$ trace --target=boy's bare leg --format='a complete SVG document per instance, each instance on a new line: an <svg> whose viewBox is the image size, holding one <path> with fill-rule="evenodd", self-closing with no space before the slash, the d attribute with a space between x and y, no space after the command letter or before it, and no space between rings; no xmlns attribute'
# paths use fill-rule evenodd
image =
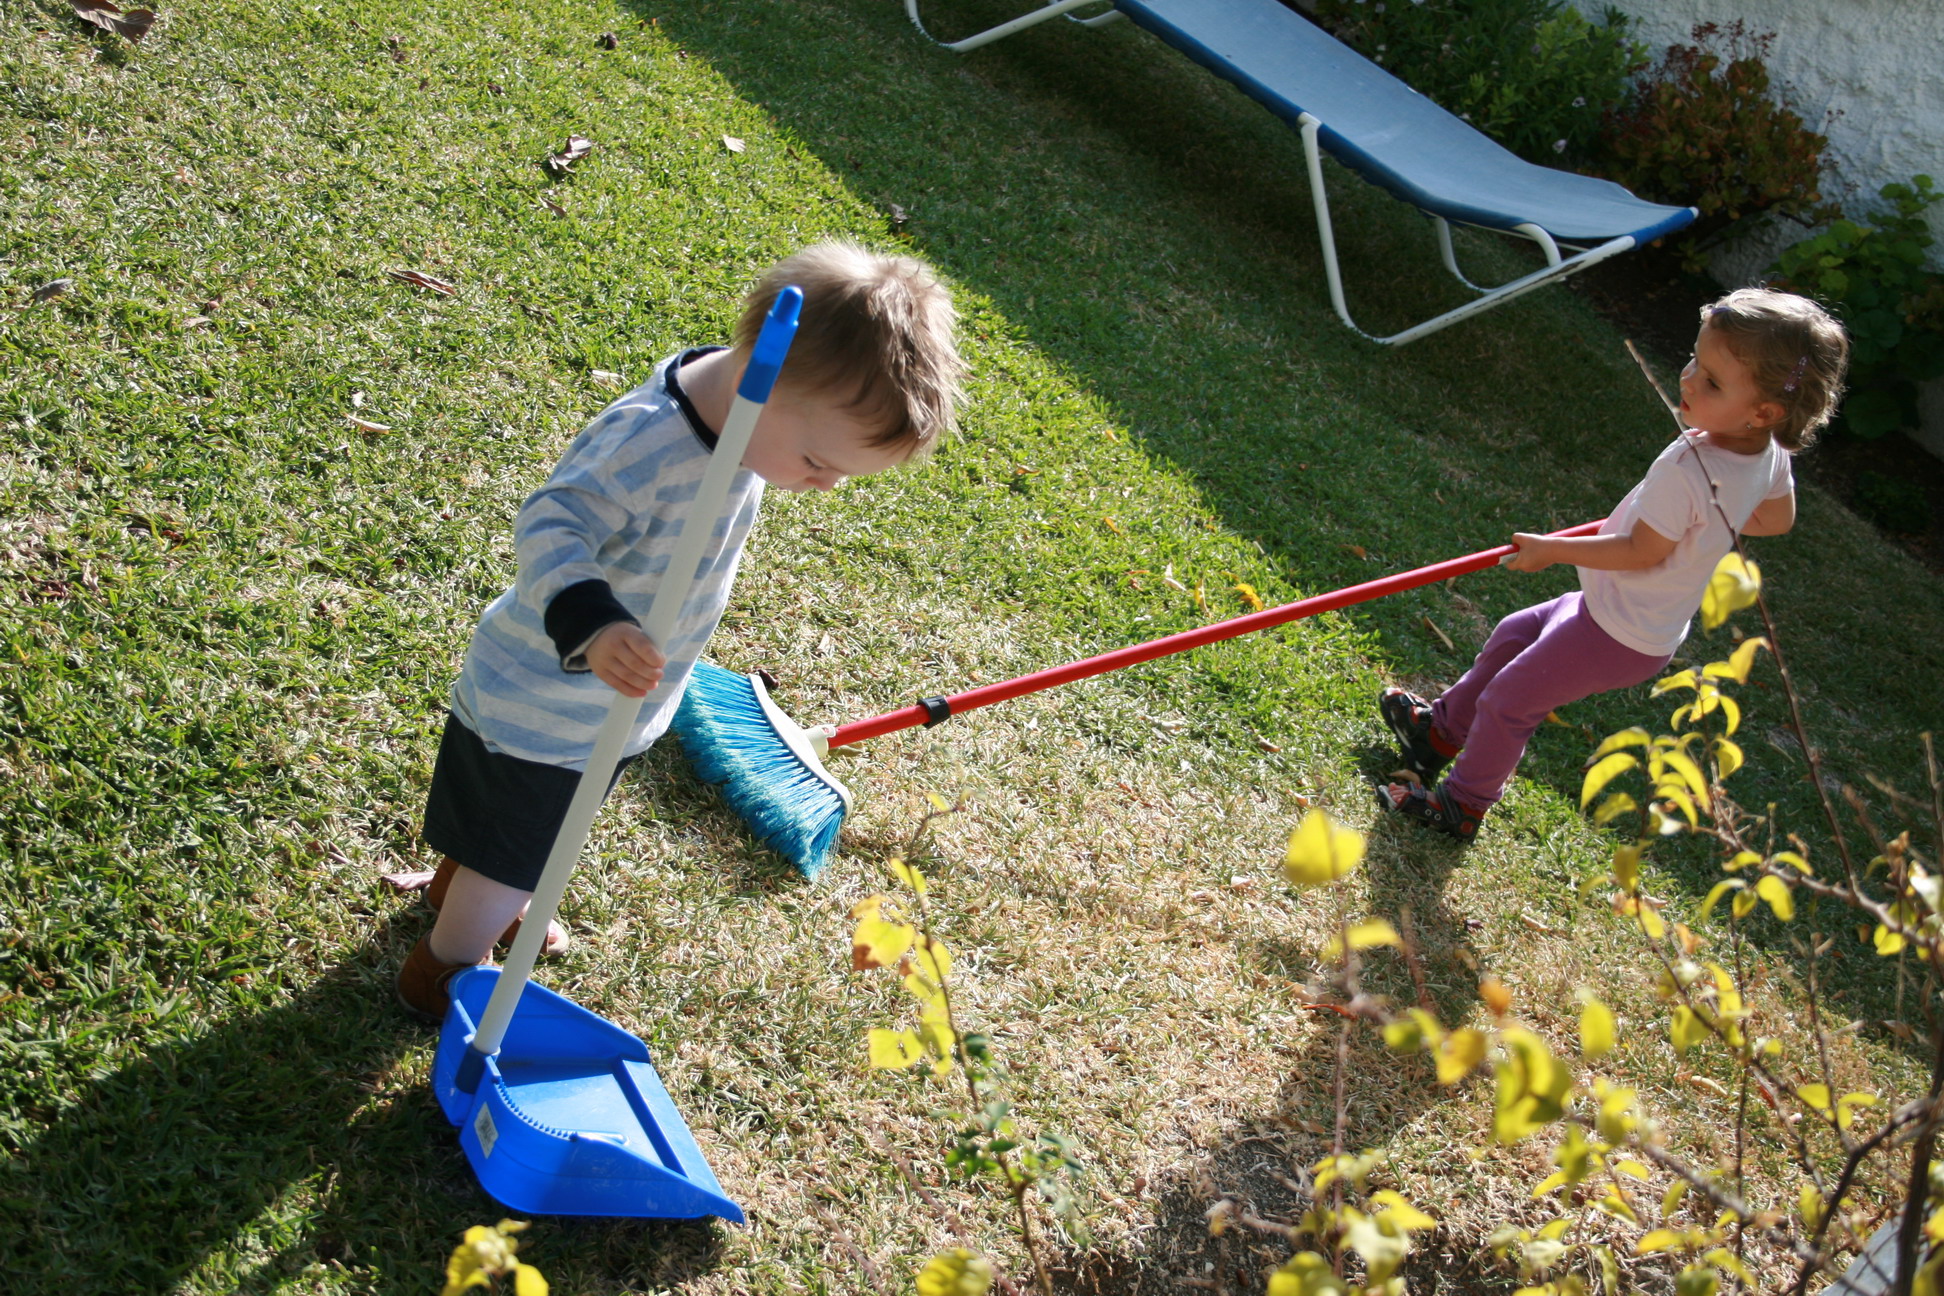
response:
<svg viewBox="0 0 1944 1296"><path fill-rule="evenodd" d="M499 883L461 865L454 873L429 939L430 953L443 964L476 963L486 958L503 932L524 913L532 893Z"/></svg>

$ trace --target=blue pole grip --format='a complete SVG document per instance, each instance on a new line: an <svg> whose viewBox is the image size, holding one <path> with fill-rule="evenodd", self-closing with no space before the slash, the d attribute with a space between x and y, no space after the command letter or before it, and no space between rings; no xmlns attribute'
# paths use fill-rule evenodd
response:
<svg viewBox="0 0 1944 1296"><path fill-rule="evenodd" d="M792 285L780 291L763 325L737 389L737 395L758 404L764 404L769 397L797 329L803 298L801 289Z"/></svg>

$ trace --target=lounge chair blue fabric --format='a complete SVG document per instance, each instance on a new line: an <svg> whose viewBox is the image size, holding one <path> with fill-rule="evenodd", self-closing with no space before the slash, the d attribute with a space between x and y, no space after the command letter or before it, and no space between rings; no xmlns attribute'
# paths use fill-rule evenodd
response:
<svg viewBox="0 0 1944 1296"><path fill-rule="evenodd" d="M1302 133L1332 298L1345 323L1356 330L1343 298L1318 150L1434 218L1441 253L1451 272L1483 297L1379 342L1405 343L1623 251L1676 231L1694 221L1696 209L1647 203L1616 184L1538 165L1518 157L1276 0L1112 0L1112 12L1078 20L1094 26L1122 15L1237 86ZM1518 234L1538 243L1549 263L1539 271L1490 290L1468 284L1456 264L1449 238L1450 221ZM1087 7L1089 0L1057 0L1014 21L946 47L963 52L1053 17ZM906 0L912 20L918 22L917 0ZM1578 253L1562 257L1561 245Z"/></svg>

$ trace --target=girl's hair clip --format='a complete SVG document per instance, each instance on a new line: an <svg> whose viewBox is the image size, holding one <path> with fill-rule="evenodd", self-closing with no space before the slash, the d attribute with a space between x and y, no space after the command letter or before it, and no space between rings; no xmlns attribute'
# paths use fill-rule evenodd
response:
<svg viewBox="0 0 1944 1296"><path fill-rule="evenodd" d="M1787 380L1782 387L1783 392L1791 394L1795 392L1806 367L1809 358L1806 353L1799 356Z"/></svg>

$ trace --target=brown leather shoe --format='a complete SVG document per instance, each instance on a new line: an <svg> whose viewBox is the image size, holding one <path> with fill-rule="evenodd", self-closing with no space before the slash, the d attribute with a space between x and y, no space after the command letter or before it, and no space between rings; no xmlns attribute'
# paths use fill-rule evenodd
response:
<svg viewBox="0 0 1944 1296"><path fill-rule="evenodd" d="M436 914L441 908L452 879L460 865L450 857L445 857L425 888L425 899ZM540 950L541 957L553 957L563 954L570 947L571 938L557 922L549 920L546 939ZM520 929L521 921L516 919L499 938L498 945L511 946Z"/></svg>
<svg viewBox="0 0 1944 1296"><path fill-rule="evenodd" d="M441 962L431 953L429 933L418 941L401 967L396 980L395 991L399 1004L415 1019L434 1024L442 1023L450 1006L449 982L459 973L483 964Z"/></svg>

